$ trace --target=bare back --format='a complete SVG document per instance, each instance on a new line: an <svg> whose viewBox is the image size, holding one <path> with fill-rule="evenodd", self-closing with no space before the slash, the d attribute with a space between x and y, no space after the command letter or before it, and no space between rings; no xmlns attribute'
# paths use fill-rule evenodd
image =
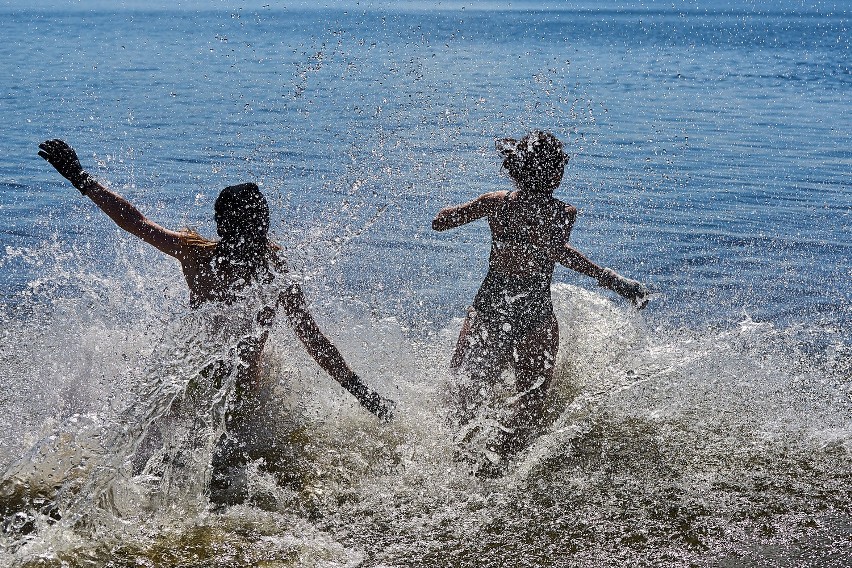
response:
<svg viewBox="0 0 852 568"><path fill-rule="evenodd" d="M190 294L190 303L194 308L208 301L232 301L235 292L248 283L235 269L227 255L217 255L217 242L206 239L192 231L183 231L180 238L182 244L181 253L175 257L180 261ZM272 274L282 275L287 272L286 263L280 253L280 247L270 242L268 251L267 264Z"/></svg>
<svg viewBox="0 0 852 568"><path fill-rule="evenodd" d="M506 274L524 277L551 277L555 263L558 259L558 251L568 242L577 212L576 208L548 195L534 194L520 191L502 192L502 198L488 216L488 220L492 235L492 245L489 260L490 269Z"/></svg>

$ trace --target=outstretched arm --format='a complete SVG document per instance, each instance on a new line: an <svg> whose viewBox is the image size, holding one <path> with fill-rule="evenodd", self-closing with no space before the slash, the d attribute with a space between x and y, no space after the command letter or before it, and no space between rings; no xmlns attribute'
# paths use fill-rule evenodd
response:
<svg viewBox="0 0 852 568"><path fill-rule="evenodd" d="M360 379L348 366L339 351L321 331L307 308L306 302L300 287L294 283L279 296L279 304L283 306L289 321L297 336L313 359L335 380L358 399L363 406L383 421L390 421L393 413L393 402L380 396L363 383Z"/></svg>
<svg viewBox="0 0 852 568"><path fill-rule="evenodd" d="M574 248L566 242L563 246L557 247L555 260L566 267L593 278L598 279L603 275L604 269L590 260L581 252Z"/></svg>
<svg viewBox="0 0 852 568"><path fill-rule="evenodd" d="M609 289L629 300L640 310L647 305L649 292L645 286L639 282L622 276L610 269L601 267L590 260L582 253L566 243L556 249L555 260L561 264L578 272L596 279L599 286Z"/></svg>
<svg viewBox="0 0 852 568"><path fill-rule="evenodd" d="M493 212L505 195L505 192L494 192L485 194L470 202L463 204L442 209L437 215L432 222L432 229L438 231L442 231L457 227L486 216Z"/></svg>
<svg viewBox="0 0 852 568"><path fill-rule="evenodd" d="M55 167L60 174L67 179L84 195L88 197L121 228L155 247L165 253L175 257L180 257L182 253L182 241L179 233L164 228L146 218L142 213L126 200L97 181L83 169L73 148L62 140L55 139L40 143L39 155Z"/></svg>
<svg viewBox="0 0 852 568"><path fill-rule="evenodd" d="M287 291L282 293L279 300L295 333L313 359L334 379L340 383L345 382L353 373L346 363L339 351L321 331L307 308L306 302L300 287L296 284L291 284Z"/></svg>

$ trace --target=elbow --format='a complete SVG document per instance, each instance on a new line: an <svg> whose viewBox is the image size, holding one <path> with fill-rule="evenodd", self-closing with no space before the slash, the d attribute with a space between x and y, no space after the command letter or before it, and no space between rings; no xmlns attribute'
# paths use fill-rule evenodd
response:
<svg viewBox="0 0 852 568"><path fill-rule="evenodd" d="M442 231L446 229L445 225L438 219L440 218L435 218L432 222L431 224L432 230L437 231Z"/></svg>

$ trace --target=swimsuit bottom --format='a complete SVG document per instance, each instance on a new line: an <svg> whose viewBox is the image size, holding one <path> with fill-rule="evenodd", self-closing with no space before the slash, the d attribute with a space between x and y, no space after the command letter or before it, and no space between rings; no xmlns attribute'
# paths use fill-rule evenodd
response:
<svg viewBox="0 0 852 568"><path fill-rule="evenodd" d="M533 330L550 321L554 314L550 291L550 278L516 276L490 270L475 297L473 306L486 325L498 333L505 334L513 340L520 340Z"/></svg>

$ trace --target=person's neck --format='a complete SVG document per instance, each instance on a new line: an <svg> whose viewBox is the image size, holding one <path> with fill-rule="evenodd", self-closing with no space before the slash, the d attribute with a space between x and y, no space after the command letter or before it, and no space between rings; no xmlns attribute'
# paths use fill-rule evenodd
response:
<svg viewBox="0 0 852 568"><path fill-rule="evenodd" d="M525 185L518 185L518 196L526 199L535 200L543 200L552 197L552 192L542 190L536 187Z"/></svg>
<svg viewBox="0 0 852 568"><path fill-rule="evenodd" d="M252 239L241 237L226 237L219 240L219 245L224 249L235 251L246 250L256 250L265 247L267 244L267 238Z"/></svg>

